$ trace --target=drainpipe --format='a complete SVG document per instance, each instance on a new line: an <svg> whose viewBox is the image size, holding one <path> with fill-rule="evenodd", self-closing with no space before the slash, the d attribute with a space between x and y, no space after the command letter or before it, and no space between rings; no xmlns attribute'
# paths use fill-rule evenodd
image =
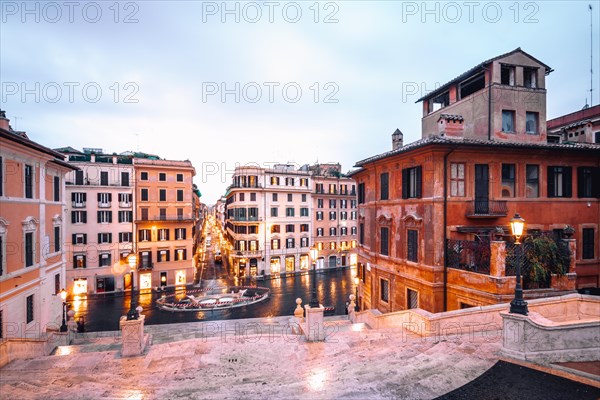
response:
<svg viewBox="0 0 600 400"><path fill-rule="evenodd" d="M444 257L443 289L443 312L447 311L447 280L448 282L447 273L448 266L447 263L447 197L447 163L449 155L455 150L451 150L444 155L443 172L443 177L444 181L443 188L444 199L443 214L443 235Z"/></svg>
<svg viewBox="0 0 600 400"><path fill-rule="evenodd" d="M492 109L492 73L491 68L483 68L489 72L488 77L489 81L488 86L488 141L491 141L491 137L492 125L491 121Z"/></svg>

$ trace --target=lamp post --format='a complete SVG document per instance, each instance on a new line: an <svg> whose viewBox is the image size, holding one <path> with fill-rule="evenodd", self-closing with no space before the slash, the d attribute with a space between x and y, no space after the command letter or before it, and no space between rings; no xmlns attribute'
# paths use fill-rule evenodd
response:
<svg viewBox="0 0 600 400"><path fill-rule="evenodd" d="M63 288L60 292L60 296L62 300L62 324L60 327L60 332L66 332L67 330L66 317L66 308L67 304L66 301L67 295L67 291Z"/></svg>
<svg viewBox="0 0 600 400"><path fill-rule="evenodd" d="M319 302L317 298L316 279L316 262L318 255L318 250L316 246L313 246L310 251L310 253L313 263L313 273L312 286L311 299L309 305L312 308L319 308L320 306Z"/></svg>
<svg viewBox="0 0 600 400"><path fill-rule="evenodd" d="M358 290L359 280L358 276L356 276L354 277L355 291L355 311L359 311L358 300Z"/></svg>
<svg viewBox="0 0 600 400"><path fill-rule="evenodd" d="M528 308L527 303L523 298L523 291L521 283L522 246L520 240L523 234L525 221L518 213L516 213L510 223L512 234L515 239L515 245L517 245L517 260L516 277L515 296L510 305L510 313L514 313L524 315L528 315Z"/></svg>
<svg viewBox="0 0 600 400"><path fill-rule="evenodd" d="M135 289L134 284L134 271L137 265L137 258L136 254L132 252L128 255L127 260L130 267L131 289L131 295L130 308L127 314L127 320L136 320L139 318L139 314L136 308L135 296L134 289Z"/></svg>

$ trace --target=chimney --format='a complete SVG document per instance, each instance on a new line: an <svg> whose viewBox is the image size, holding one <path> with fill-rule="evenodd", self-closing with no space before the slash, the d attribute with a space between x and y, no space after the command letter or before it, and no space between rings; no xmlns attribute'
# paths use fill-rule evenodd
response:
<svg viewBox="0 0 600 400"><path fill-rule="evenodd" d="M9 119L6 118L6 114L5 111L1 110L0 111L0 129L4 129L5 130L10 131Z"/></svg>
<svg viewBox="0 0 600 400"><path fill-rule="evenodd" d="M396 129L394 133L392 135L392 140L393 150L396 150L402 147L403 147L403 133L398 129Z"/></svg>

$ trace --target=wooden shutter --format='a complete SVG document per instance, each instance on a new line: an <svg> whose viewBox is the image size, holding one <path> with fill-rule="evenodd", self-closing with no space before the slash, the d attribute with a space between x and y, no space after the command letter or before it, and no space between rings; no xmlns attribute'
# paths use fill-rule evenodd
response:
<svg viewBox="0 0 600 400"><path fill-rule="evenodd" d="M547 168L547 197L551 198L556 197L555 178L555 167L549 166Z"/></svg>
<svg viewBox="0 0 600 400"><path fill-rule="evenodd" d="M418 166L417 168L416 166L416 189L415 193L417 198L421 198L422 196L422 166Z"/></svg>
<svg viewBox="0 0 600 400"><path fill-rule="evenodd" d="M408 190L408 183L409 169L403 169L402 172L402 198L407 200L409 191Z"/></svg>
<svg viewBox="0 0 600 400"><path fill-rule="evenodd" d="M87 244L87 234L83 234L83 244Z"/></svg>
<svg viewBox="0 0 600 400"><path fill-rule="evenodd" d="M572 197L572 167L563 167L564 173L563 180L564 190L563 192L564 196L562 197Z"/></svg>

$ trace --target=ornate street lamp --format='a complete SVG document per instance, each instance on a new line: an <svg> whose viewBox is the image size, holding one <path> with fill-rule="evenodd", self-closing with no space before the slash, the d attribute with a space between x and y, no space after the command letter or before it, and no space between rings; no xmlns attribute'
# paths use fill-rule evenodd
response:
<svg viewBox="0 0 600 400"><path fill-rule="evenodd" d="M137 255L132 252L127 257L127 261L130 267L131 289L131 295L130 308L127 314L127 320L137 320L139 317L139 313L136 308L135 295L134 288L135 290L134 283L134 271L137 266Z"/></svg>
<svg viewBox="0 0 600 400"><path fill-rule="evenodd" d="M313 264L313 271L312 288L311 299L309 305L312 308L319 308L320 306L319 302L317 298L316 279L316 262L318 255L318 249L316 246L312 246L310 252Z"/></svg>
<svg viewBox="0 0 600 400"><path fill-rule="evenodd" d="M355 276L353 280L354 280L355 288L355 311L359 311L358 302L358 292L359 280L358 276Z"/></svg>
<svg viewBox="0 0 600 400"><path fill-rule="evenodd" d="M60 296L62 300L62 324L60 327L60 332L66 332L67 330L66 317L66 308L67 304L66 301L67 295L67 291L63 288L60 292Z"/></svg>
<svg viewBox="0 0 600 400"><path fill-rule="evenodd" d="M521 283L522 249L521 240L520 240L523 235L524 229L525 221L517 212L510 223L512 234L515 239L515 244L517 247L517 260L516 277L515 296L513 300L510 304L510 313L514 313L524 315L528 315L528 308L527 303L523 298L523 291Z"/></svg>

